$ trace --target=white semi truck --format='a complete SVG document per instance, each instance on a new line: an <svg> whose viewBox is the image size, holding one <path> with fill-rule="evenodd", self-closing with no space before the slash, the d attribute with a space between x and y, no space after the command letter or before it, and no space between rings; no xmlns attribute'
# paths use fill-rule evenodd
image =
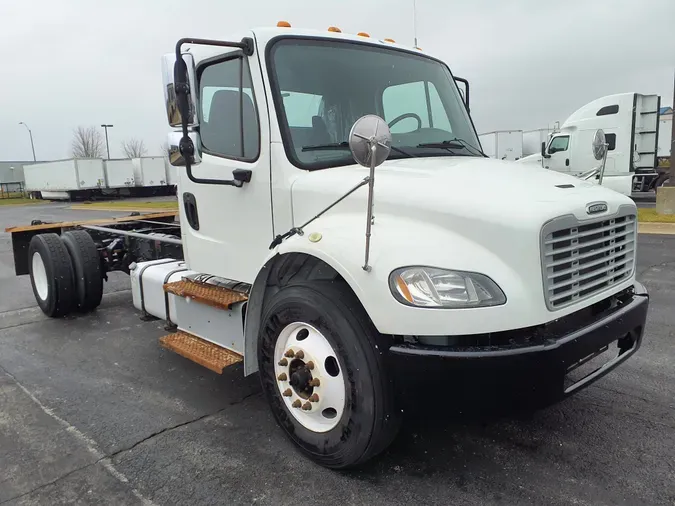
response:
<svg viewBox="0 0 675 506"><path fill-rule="evenodd" d="M608 145L608 149L604 177L602 184L625 195L652 189L663 182L663 173L658 170L657 151L660 124L659 119L660 96L634 93L622 93L599 98L583 106L567 118L559 128L554 129L541 144L538 152L533 155L524 149L525 156L518 161L522 163L533 163L554 171L574 175L590 181L599 181L598 163L589 147L597 129L603 129Z"/></svg>
<svg viewBox="0 0 675 506"><path fill-rule="evenodd" d="M426 387L442 403L465 385L489 383L487 371L501 382L523 375L525 391L539 390L552 402L565 398L603 376L636 352L642 342L649 297L636 279L637 217L635 203L621 194L571 176L491 159L480 152L475 129L451 71L440 59L393 42L339 32L299 30L281 22L278 27L251 30L229 40L182 39L163 61L170 134L170 161L179 168L179 224L169 213L100 222L37 224L11 229L17 274L29 274L38 304L50 317L92 310L101 303L102 276L112 269L130 273L135 307L144 315L164 319L171 330L160 344L217 372L243 361L243 374L258 373L269 405L281 428L306 456L329 468L358 466L384 450L398 432L401 396L420 393L406 389L407 380L427 380ZM464 191L476 173L487 174L478 197ZM466 383L444 383L445 372L466 372ZM210 56L198 59L188 48L210 47Z"/></svg>

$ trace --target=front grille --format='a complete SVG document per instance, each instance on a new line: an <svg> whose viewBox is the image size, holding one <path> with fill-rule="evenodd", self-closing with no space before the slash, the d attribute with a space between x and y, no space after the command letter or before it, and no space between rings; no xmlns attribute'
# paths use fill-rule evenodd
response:
<svg viewBox="0 0 675 506"><path fill-rule="evenodd" d="M632 208L628 210L609 218L592 221L579 221L570 216L562 217L547 223L542 232L542 260L543 280L546 302L549 309L554 310L576 303L603 291L632 276L635 262L636 236L636 217Z"/></svg>

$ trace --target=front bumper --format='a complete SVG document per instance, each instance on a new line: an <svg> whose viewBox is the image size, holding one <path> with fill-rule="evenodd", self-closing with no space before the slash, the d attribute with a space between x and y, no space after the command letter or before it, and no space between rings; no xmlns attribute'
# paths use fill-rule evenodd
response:
<svg viewBox="0 0 675 506"><path fill-rule="evenodd" d="M630 289L583 310L543 326L496 334L476 336L457 336L449 339L452 345L436 346L421 343L426 341L416 337L389 347L389 365L396 370L400 390L408 386L401 378L429 378L436 382L447 373L460 382L459 386L506 386L513 380L523 392L542 390L552 401L570 395L597 380L626 360L638 350L641 344L648 310L649 297L644 286L636 282ZM593 361L600 360L599 354L612 356L579 378L570 379ZM414 382L416 389L420 386L419 380Z"/></svg>

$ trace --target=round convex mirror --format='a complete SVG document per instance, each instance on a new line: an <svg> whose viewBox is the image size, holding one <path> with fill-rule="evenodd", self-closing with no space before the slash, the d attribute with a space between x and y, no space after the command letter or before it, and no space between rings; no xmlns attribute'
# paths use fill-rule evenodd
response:
<svg viewBox="0 0 675 506"><path fill-rule="evenodd" d="M606 140L605 135L602 129L598 129L595 133L592 143L592 147L594 158L597 160L602 160L605 154L606 147Z"/></svg>
<svg viewBox="0 0 675 506"><path fill-rule="evenodd" d="M375 143L375 166L378 166L386 160L391 150L391 145L392 137L387 123L381 118L375 115L365 115L357 120L352 127L349 136L349 147L356 162L363 166L371 167L371 149L372 143Z"/></svg>

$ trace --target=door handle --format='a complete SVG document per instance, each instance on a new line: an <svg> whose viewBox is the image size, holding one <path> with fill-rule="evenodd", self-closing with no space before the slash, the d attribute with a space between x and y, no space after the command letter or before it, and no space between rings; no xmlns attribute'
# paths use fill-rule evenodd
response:
<svg viewBox="0 0 675 506"><path fill-rule="evenodd" d="M252 171L247 169L233 169L233 175L234 185L238 187L242 187L244 183L250 183L252 175Z"/></svg>
<svg viewBox="0 0 675 506"><path fill-rule="evenodd" d="M565 165L568 166L569 166L569 158L567 158L565 162Z"/></svg>
<svg viewBox="0 0 675 506"><path fill-rule="evenodd" d="M183 200L187 222L195 230L199 230L200 227L195 195L191 193L185 192L183 195Z"/></svg>

